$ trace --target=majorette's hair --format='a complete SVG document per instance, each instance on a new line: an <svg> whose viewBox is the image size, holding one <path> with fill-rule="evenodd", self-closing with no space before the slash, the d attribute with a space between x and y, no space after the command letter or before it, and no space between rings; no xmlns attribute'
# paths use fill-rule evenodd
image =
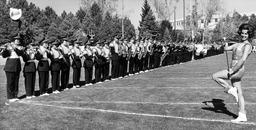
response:
<svg viewBox="0 0 256 130"><path fill-rule="evenodd" d="M249 39L254 37L254 27L251 25L247 23L244 23L239 26L238 34L241 35L243 29L244 30L248 30Z"/></svg>

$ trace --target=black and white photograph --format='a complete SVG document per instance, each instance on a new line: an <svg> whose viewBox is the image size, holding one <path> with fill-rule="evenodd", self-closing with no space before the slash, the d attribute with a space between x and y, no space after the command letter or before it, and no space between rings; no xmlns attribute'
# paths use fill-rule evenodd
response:
<svg viewBox="0 0 256 130"><path fill-rule="evenodd" d="M256 0L251 0L0 0L0 130L225 130L238 129L251 130L256 129L256 79Z"/></svg>

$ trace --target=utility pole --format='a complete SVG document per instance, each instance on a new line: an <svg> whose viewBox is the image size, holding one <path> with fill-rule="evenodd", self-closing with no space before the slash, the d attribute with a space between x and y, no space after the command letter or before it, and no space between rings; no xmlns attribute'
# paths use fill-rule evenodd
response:
<svg viewBox="0 0 256 130"><path fill-rule="evenodd" d="M176 30L176 6L174 6L174 30Z"/></svg>
<svg viewBox="0 0 256 130"><path fill-rule="evenodd" d="M185 0L183 0L183 18L184 24L183 22L184 26L184 36L185 34L186 24L186 20L185 16L186 18L185 14L186 16L185 11Z"/></svg>
<svg viewBox="0 0 256 130"><path fill-rule="evenodd" d="M124 12L123 14L124 10L124 1L122 0L122 38L124 38Z"/></svg>

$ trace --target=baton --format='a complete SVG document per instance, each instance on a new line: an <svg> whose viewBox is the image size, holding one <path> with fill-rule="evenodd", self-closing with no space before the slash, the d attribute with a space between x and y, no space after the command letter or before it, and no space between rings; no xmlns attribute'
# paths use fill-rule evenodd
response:
<svg viewBox="0 0 256 130"><path fill-rule="evenodd" d="M229 71L229 67L228 54L226 50L225 52L226 56L227 66L228 71ZM226 37L223 37L224 42L226 43Z"/></svg>
<svg viewBox="0 0 256 130"><path fill-rule="evenodd" d="M228 73L230 68L229 65L228 54L226 50L225 52L226 58ZM223 41L226 42L226 38L224 37L223 39L225 40ZM228 74L228 80L230 77L229 72ZM227 43L225 43L225 44L226 44Z"/></svg>

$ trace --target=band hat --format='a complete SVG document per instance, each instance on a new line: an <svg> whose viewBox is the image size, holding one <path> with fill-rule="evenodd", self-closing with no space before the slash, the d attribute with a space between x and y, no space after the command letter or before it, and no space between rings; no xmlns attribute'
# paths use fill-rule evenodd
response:
<svg viewBox="0 0 256 130"><path fill-rule="evenodd" d="M10 9L10 13L9 14L11 19L13 20L17 20L21 18L22 14L22 10L21 9L11 8Z"/></svg>
<svg viewBox="0 0 256 130"><path fill-rule="evenodd" d="M75 44L79 44L79 45L83 42L80 40L78 40L73 43Z"/></svg>
<svg viewBox="0 0 256 130"><path fill-rule="evenodd" d="M21 39L20 34L18 34L18 35L13 38L15 39Z"/></svg>
<svg viewBox="0 0 256 130"><path fill-rule="evenodd" d="M56 45L57 46L61 45L61 40L57 39L55 39L52 44L52 45Z"/></svg>

